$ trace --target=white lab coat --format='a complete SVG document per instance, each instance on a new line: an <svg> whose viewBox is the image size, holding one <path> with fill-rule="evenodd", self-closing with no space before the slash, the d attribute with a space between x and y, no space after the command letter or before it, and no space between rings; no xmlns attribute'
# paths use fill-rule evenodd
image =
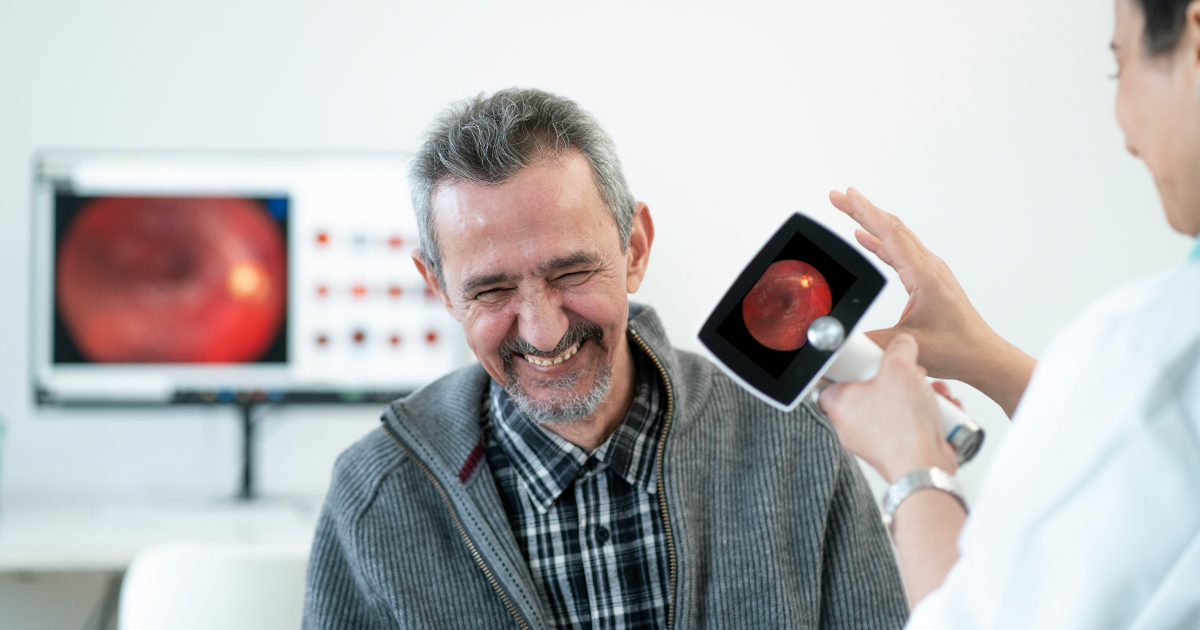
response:
<svg viewBox="0 0 1200 630"><path fill-rule="evenodd" d="M907 628L1004 629L1200 628L1200 262L1191 262L1108 294L1057 335L1046 350L1017 409L1012 426L992 462L976 503L958 541L961 557L941 587L915 607Z"/></svg>

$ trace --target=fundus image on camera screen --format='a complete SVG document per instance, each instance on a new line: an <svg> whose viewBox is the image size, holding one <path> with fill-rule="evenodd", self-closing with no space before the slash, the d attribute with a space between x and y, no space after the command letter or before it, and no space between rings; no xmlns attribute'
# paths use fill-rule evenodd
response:
<svg viewBox="0 0 1200 630"><path fill-rule="evenodd" d="M857 278L802 234L796 233L787 243L715 332L776 380L785 372L807 342L807 330L812 321L831 312Z"/></svg>
<svg viewBox="0 0 1200 630"><path fill-rule="evenodd" d="M55 195L54 363L282 363L287 361L287 236L288 198L107 196L88 197L62 193Z"/></svg>

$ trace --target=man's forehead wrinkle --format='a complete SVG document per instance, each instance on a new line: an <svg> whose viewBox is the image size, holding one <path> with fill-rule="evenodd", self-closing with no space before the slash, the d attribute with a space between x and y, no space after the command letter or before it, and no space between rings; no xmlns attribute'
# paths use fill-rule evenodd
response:
<svg viewBox="0 0 1200 630"><path fill-rule="evenodd" d="M442 252L447 283L467 299L485 285L520 284L531 278L546 278L555 270L586 264L607 269L616 264L617 251L608 251L609 232L619 242L613 217L606 210L594 184L590 164L582 154L574 155L568 149L554 159L537 159L510 181L494 183L450 179L439 182L436 198L438 231L445 236Z"/></svg>

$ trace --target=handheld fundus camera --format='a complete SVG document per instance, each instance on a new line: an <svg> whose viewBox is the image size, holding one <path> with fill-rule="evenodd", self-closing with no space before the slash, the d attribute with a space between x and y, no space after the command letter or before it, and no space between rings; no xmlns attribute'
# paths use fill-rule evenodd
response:
<svg viewBox="0 0 1200 630"><path fill-rule="evenodd" d="M873 264L850 245L818 223L798 213L791 216L743 270L704 323L699 334L700 343L721 368L748 391L781 410L790 411L800 404L823 378L833 381L869 380L877 372L882 350L855 328L866 311L882 291L886 281ZM953 403L938 394L937 398L947 439L955 449L960 463L970 460L979 451L985 432Z"/></svg>

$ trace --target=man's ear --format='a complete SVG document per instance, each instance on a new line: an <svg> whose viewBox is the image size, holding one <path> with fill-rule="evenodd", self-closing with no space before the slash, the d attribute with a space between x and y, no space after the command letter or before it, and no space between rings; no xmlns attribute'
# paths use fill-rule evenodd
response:
<svg viewBox="0 0 1200 630"><path fill-rule="evenodd" d="M654 226L647 204L637 201L627 253L627 292L631 294L638 290L643 279L648 265L651 247L654 239Z"/></svg>
<svg viewBox="0 0 1200 630"><path fill-rule="evenodd" d="M415 266L418 271L424 279L429 289L434 295L441 302L451 315L457 317L448 297L443 291L436 275L426 264L418 247L412 251L411 256Z"/></svg>

